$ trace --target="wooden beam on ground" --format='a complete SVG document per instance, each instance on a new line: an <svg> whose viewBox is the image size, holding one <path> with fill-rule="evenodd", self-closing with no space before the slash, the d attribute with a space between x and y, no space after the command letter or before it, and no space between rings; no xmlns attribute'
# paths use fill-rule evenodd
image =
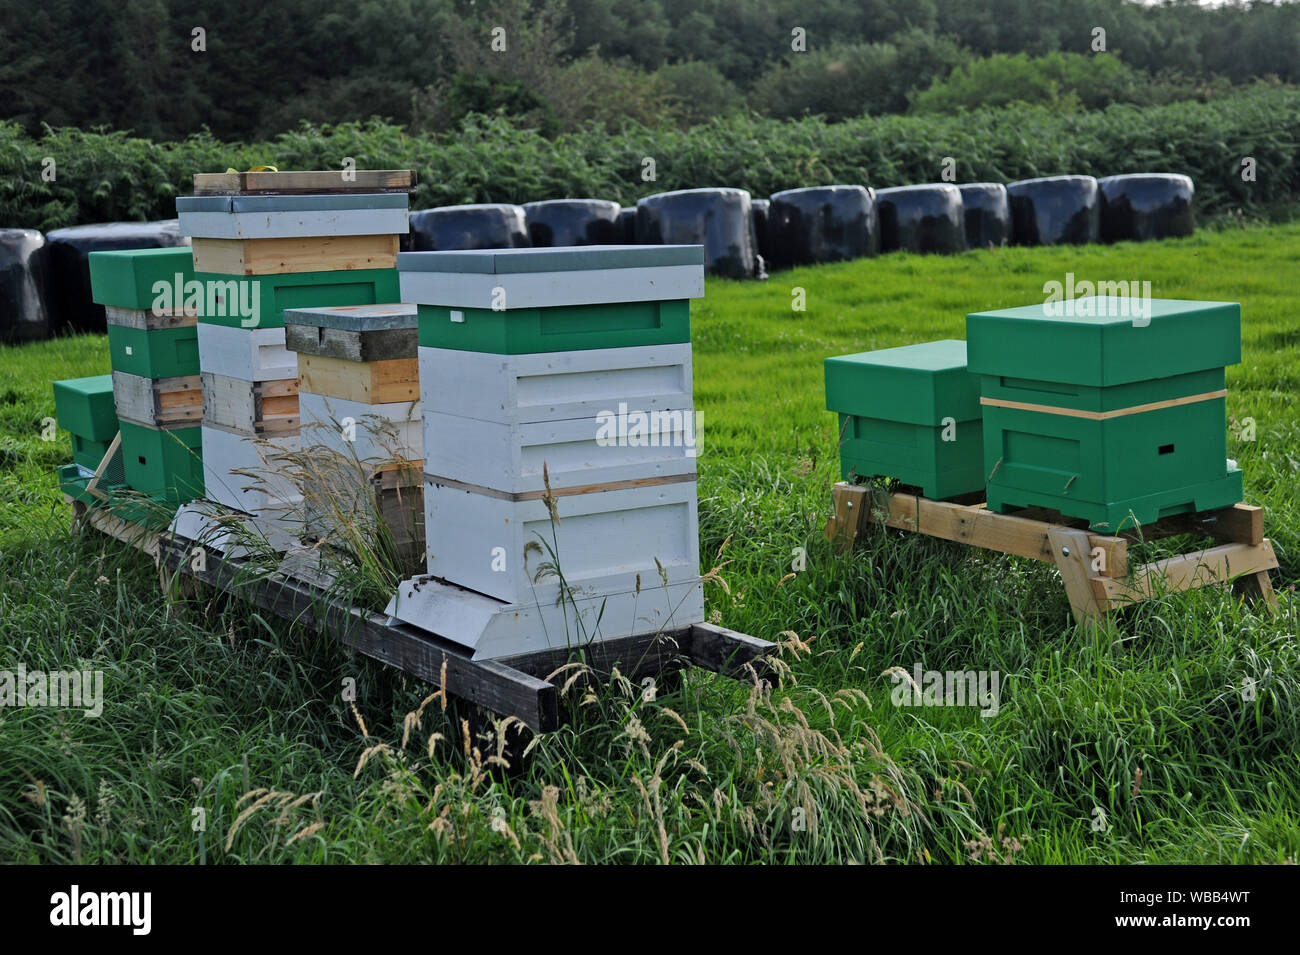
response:
<svg viewBox="0 0 1300 955"><path fill-rule="evenodd" d="M1054 527L1044 522L1009 514L999 514L979 505L963 505L951 502L937 501L902 493L888 495L888 509L873 510L872 516L888 526L983 548L1053 563L1057 563L1049 532ZM1083 554L1098 564L1097 572L1107 577L1119 578L1127 575L1127 542L1122 538L1082 531L1087 544Z"/></svg>
<svg viewBox="0 0 1300 955"><path fill-rule="evenodd" d="M472 661L468 650L403 624L389 625L384 616L332 603L321 590L283 576L259 577L250 573L246 562L208 552L203 570L194 570L191 559L193 540L168 536L163 542L160 559L168 567L247 600L254 605L336 639L357 652L400 669L455 696L499 713L513 715L536 732L549 732L559 727L558 692L555 686L499 661Z"/></svg>
<svg viewBox="0 0 1300 955"><path fill-rule="evenodd" d="M1226 544L1153 562L1136 569L1130 580L1094 579L1092 585L1097 598L1108 606L1119 606L1144 600L1165 593L1175 593L1206 586L1226 584L1242 576L1263 574L1269 593L1260 593L1267 599L1273 589L1267 581L1267 571L1278 568L1278 562L1270 541L1266 539L1257 544Z"/></svg>
<svg viewBox="0 0 1300 955"><path fill-rule="evenodd" d="M82 504L80 508L74 508L78 520L104 534L139 550L157 562L160 547L159 532L144 525L126 521L102 507L90 507Z"/></svg>

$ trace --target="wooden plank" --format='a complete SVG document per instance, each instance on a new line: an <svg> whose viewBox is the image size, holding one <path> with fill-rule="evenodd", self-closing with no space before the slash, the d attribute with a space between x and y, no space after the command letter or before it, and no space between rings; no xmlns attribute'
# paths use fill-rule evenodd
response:
<svg viewBox="0 0 1300 955"><path fill-rule="evenodd" d="M870 503L869 488L861 485L852 485L845 482L838 482L833 486L832 495L834 514L826 525L825 532L827 540L832 543L838 542L838 547L841 552L851 551L858 535Z"/></svg>
<svg viewBox="0 0 1300 955"><path fill-rule="evenodd" d="M1015 515L994 513L981 505L969 506L895 493L889 496L888 511L873 511L873 515L889 526L1011 554L1049 562L1056 562L1049 535L1053 525ZM1098 572L1110 577L1124 577L1127 573L1127 540L1084 531L1088 541L1087 556L1098 564Z"/></svg>
<svg viewBox="0 0 1300 955"><path fill-rule="evenodd" d="M345 209L341 210L250 212L180 212L178 216L180 235L195 238L248 239L371 235L401 235L409 231L406 209Z"/></svg>
<svg viewBox="0 0 1300 955"><path fill-rule="evenodd" d="M415 401L420 398L419 364L415 356L381 361L351 361L319 355L298 354L298 372L302 390L320 395L369 404Z"/></svg>
<svg viewBox="0 0 1300 955"><path fill-rule="evenodd" d="M77 519L102 533L139 550L156 561L160 548L160 535L145 526L126 521L102 507L87 507L83 503L76 513Z"/></svg>
<svg viewBox="0 0 1300 955"><path fill-rule="evenodd" d="M1100 617L1105 613L1093 589L1095 577L1090 573L1090 535L1083 530L1056 527L1048 530L1047 535L1053 558L1060 572L1070 605L1078 623L1083 624L1089 619Z"/></svg>
<svg viewBox="0 0 1300 955"><path fill-rule="evenodd" d="M1227 583L1235 578L1276 569L1278 564L1271 542L1266 538L1257 545L1230 543L1157 561L1138 568L1130 579L1121 580L1097 578L1092 583L1096 597L1113 607L1141 601L1163 593L1176 593L1200 587Z"/></svg>
<svg viewBox="0 0 1300 955"><path fill-rule="evenodd" d="M311 237L297 236L261 239L231 239L197 238L192 240L195 271L200 272L250 276L267 274L385 268L395 268L399 242L397 235L363 235Z"/></svg>
<svg viewBox="0 0 1300 955"><path fill-rule="evenodd" d="M1100 412L1000 399L983 396L980 400L981 405L1014 410L1018 410L1098 421L1152 412L1226 397L1226 389L1219 390L1147 403L1140 405Z"/></svg>
<svg viewBox="0 0 1300 955"><path fill-rule="evenodd" d="M1232 507L1197 515L1197 525L1211 536L1221 541L1254 545L1262 543L1264 539L1263 525L1264 511L1262 507L1238 503Z"/></svg>
<svg viewBox="0 0 1300 955"><path fill-rule="evenodd" d="M197 324L197 308L150 309L146 310L124 308L116 306L105 306L106 324L146 331L187 327Z"/></svg>
<svg viewBox="0 0 1300 955"><path fill-rule="evenodd" d="M418 332L414 329L388 329L359 331L287 323L284 330L287 348L299 354L316 355L355 362L366 362L408 358L416 355L418 346Z"/></svg>
<svg viewBox="0 0 1300 955"><path fill-rule="evenodd" d="M262 578L252 572L246 562L207 552L204 570L195 571L191 559L194 542L182 537L167 536L161 544L160 559L170 570L189 575L302 626L330 636L359 653L398 668L457 697L485 707L497 713L515 716L537 732L548 732L560 727L557 687L498 661L473 662L465 649L405 625L388 625L383 616L332 603L323 591L293 579L277 576Z"/></svg>
<svg viewBox="0 0 1300 955"><path fill-rule="evenodd" d="M86 492L101 500L107 499L107 495L98 490L98 485L104 474L110 462L120 447L121 441L121 434L120 429L115 435L100 462L86 486Z"/></svg>
<svg viewBox="0 0 1300 955"><path fill-rule="evenodd" d="M402 302L457 308L493 309L495 303L505 302L505 309L526 309L601 304L679 300L704 297L704 270L702 265L677 265L659 267L516 273L442 272L403 270L400 274ZM182 234L186 234L182 215Z"/></svg>
<svg viewBox="0 0 1300 955"><path fill-rule="evenodd" d="M774 643L713 624L699 623L690 627L683 644L693 665L742 680L751 674L760 678L766 678L771 672L765 658L777 648Z"/></svg>
<svg viewBox="0 0 1300 955"><path fill-rule="evenodd" d="M257 171L195 174L193 184L195 195L274 194L328 194L412 192L417 184L417 174L411 170L348 170L349 178L344 178L344 170L315 170L311 171Z"/></svg>
<svg viewBox="0 0 1300 955"><path fill-rule="evenodd" d="M113 377L115 408L120 419L162 428L192 426L201 423L203 412L202 390L200 374L153 379L114 370Z"/></svg>
<svg viewBox="0 0 1300 955"><path fill-rule="evenodd" d="M297 378L266 381L250 381L202 372L202 423L246 434L281 436L297 433L300 425L299 414L298 383Z"/></svg>

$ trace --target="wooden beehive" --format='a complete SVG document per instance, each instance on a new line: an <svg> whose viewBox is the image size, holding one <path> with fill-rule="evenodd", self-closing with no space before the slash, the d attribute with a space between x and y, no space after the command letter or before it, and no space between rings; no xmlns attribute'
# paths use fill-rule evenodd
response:
<svg viewBox="0 0 1300 955"><path fill-rule="evenodd" d="M689 299L703 293L703 252L698 246L531 249L398 255L403 299L419 304L420 377L424 415L425 516L430 582L419 580L401 589L389 612L413 624L437 611L439 634L473 647L477 658L502 655L578 638L576 632L599 625L599 639L627 635L667 623L688 624L704 617L699 575L694 419L689 338ZM562 595L558 576L538 572L557 559L568 589Z"/></svg>

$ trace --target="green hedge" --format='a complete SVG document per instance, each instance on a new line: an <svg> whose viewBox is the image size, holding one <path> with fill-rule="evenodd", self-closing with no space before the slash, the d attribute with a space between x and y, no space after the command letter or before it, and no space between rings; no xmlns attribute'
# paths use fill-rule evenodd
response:
<svg viewBox="0 0 1300 955"><path fill-rule="evenodd" d="M630 127L615 135L593 129L550 140L498 118L471 116L456 135L411 136L398 127L375 122L302 129L263 144L227 144L203 133L179 142L157 143L117 133L58 128L33 141L12 123L0 123L0 226L50 229L77 223L174 217L174 197L188 193L192 173L273 164L282 169L339 168L345 156L354 158L358 168L414 168L421 182L412 202L414 208L469 202L519 202L568 196L610 198L627 204L647 194L675 189L714 186L742 187L759 196L790 187L858 182L877 187L938 181L944 157L954 158L958 181L1002 181L1064 173L1102 175L1144 171L1183 172L1195 180L1202 215L1237 209L1255 212L1300 197L1300 90L1259 87L1222 100L1149 107L1114 105L1102 111L1059 113L1040 107L1015 106L948 116L885 116L831 124L818 119L784 121L747 117L722 119L687 130ZM1242 181L1242 157L1256 160L1257 181ZM654 159L656 180L642 181L643 158ZM54 181L42 178L44 157L54 158Z"/></svg>

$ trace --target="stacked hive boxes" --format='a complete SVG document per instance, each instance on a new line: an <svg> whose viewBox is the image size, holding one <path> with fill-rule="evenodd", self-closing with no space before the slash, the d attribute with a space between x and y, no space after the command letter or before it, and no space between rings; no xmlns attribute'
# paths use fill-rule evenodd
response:
<svg viewBox="0 0 1300 955"><path fill-rule="evenodd" d="M276 452L299 448L297 358L285 348L284 311L288 308L323 305L355 305L398 300L395 260L398 236L407 232L407 194L414 183L410 173L348 171L344 172L272 172L196 175L194 196L176 200L182 234L193 237L195 275L205 294L198 330L203 396L202 442L208 466L205 473L208 499L245 512L273 509L298 501L297 489L277 469ZM250 438L265 439L261 450Z"/></svg>
<svg viewBox="0 0 1300 955"><path fill-rule="evenodd" d="M825 374L827 408L838 413L842 478L887 476L921 488L928 498L943 499L980 491L984 485L978 380L967 371L966 343L946 340L826 359Z"/></svg>
<svg viewBox="0 0 1300 955"><path fill-rule="evenodd" d="M106 307L114 398L120 426L124 476L127 486L166 503L180 504L203 495L199 426L202 412L195 306L186 307L182 290L194 277L190 249L182 247L90 253L89 262L94 300Z"/></svg>
<svg viewBox="0 0 1300 955"><path fill-rule="evenodd" d="M53 387L58 425L71 432L75 463L60 468L60 483L64 492L83 503L93 503L93 497L84 489L97 470L119 430L118 418L114 406L113 376L103 375L54 382ZM105 489L123 486L124 480L120 446L101 474L99 486Z"/></svg>
<svg viewBox="0 0 1300 955"><path fill-rule="evenodd" d="M304 447L320 446L339 455L333 464L323 463L311 479L329 500L314 503L308 494L308 520L312 530L324 539L336 530L334 515L350 515L354 523L367 524L367 517L383 520L403 561L420 561L424 547L421 507L423 459L419 371L417 357L417 313L415 305L387 304L293 309L285 311L286 345L297 357L299 407ZM373 503L358 499L359 494L371 495Z"/></svg>
<svg viewBox="0 0 1300 955"><path fill-rule="evenodd" d="M1231 506L1242 499L1242 474L1227 464L1225 365L1240 362L1240 306L1230 303L1098 297L967 315L970 372L980 375L988 507L997 511L1033 506L1053 508L1112 533L1135 522L1150 523L1164 516Z"/></svg>
<svg viewBox="0 0 1300 955"><path fill-rule="evenodd" d="M388 613L472 648L477 660L687 626L703 619L698 554L689 299L703 295L703 251L699 246L598 247L400 254L402 300L418 303L428 574L401 585Z"/></svg>

